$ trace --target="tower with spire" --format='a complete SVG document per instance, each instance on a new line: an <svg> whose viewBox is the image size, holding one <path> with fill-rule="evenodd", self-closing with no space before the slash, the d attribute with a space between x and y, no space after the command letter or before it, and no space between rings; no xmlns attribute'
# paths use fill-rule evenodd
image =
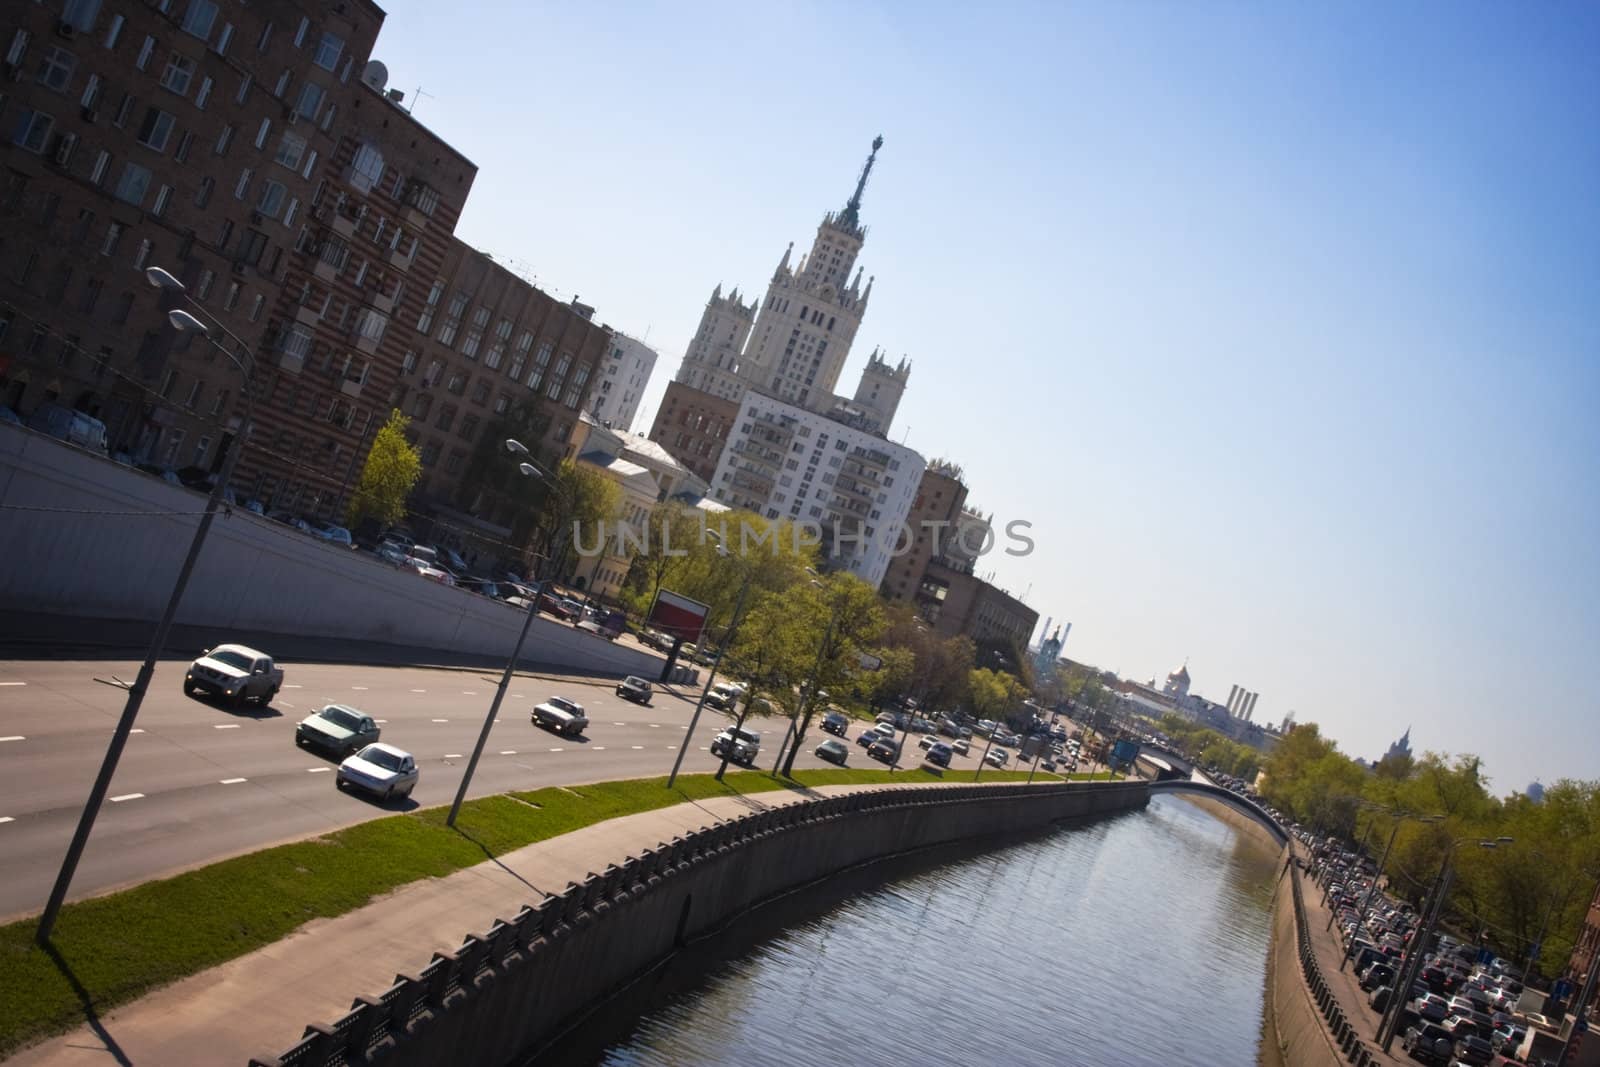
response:
<svg viewBox="0 0 1600 1067"><path fill-rule="evenodd" d="M834 403L833 391L870 299L873 281L855 264L868 231L861 221L862 198L884 138L876 137L853 191L842 209L826 214L817 229L811 250L794 263L792 243L784 252L771 277L763 300L745 305L736 291L724 298L719 285L703 313L699 330L690 344L677 377L678 382L735 401L749 388L810 411L828 412ZM887 400L889 380L874 381L881 395ZM896 390L889 415L900 399ZM908 368L902 367L900 391Z"/></svg>

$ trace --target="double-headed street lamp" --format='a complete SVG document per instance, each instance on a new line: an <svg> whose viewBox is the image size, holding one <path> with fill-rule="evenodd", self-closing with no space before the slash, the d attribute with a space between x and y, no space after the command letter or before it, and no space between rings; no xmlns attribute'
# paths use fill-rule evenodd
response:
<svg viewBox="0 0 1600 1067"><path fill-rule="evenodd" d="M510 655L481 730L446 819L446 825L453 827L505 695L532 621L537 612L538 600L544 584L536 581L533 585L522 628ZM517 467L522 476L555 483L554 475L533 461L526 447L514 439L507 438L504 444L509 453L527 458Z"/></svg>
<svg viewBox="0 0 1600 1067"><path fill-rule="evenodd" d="M176 613L253 421L253 381L254 357L247 345L188 296L184 284L160 267L150 267L145 274L151 285L186 301L194 311L177 308L168 312L168 322L178 332L201 335L234 364L242 377L245 412L238 431L233 438L192 539L135 681L127 689L128 697L36 930L38 944L47 944L81 857L154 673L156 661L165 645ZM220 332L234 342L238 350L231 350L217 342L215 334Z"/></svg>
<svg viewBox="0 0 1600 1067"><path fill-rule="evenodd" d="M1458 845L1475 839L1470 837L1452 839L1447 846L1433 890L1425 905L1422 917L1391 988L1395 991L1381 1018L1376 1037L1385 1053L1389 1052L1394 1041L1408 993L1417 979L1435 927L1442 913L1454 876L1453 857ZM1501 836L1496 838L1476 840L1479 848L1490 849L1515 841L1511 836Z"/></svg>

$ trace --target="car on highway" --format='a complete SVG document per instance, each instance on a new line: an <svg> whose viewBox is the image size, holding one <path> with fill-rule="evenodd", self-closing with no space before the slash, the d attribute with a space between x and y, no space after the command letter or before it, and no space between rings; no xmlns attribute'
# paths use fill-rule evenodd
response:
<svg viewBox="0 0 1600 1067"><path fill-rule="evenodd" d="M1474 1067L1482 1067L1490 1062L1495 1054L1490 1042L1475 1034L1459 1038L1456 1042L1454 1052L1456 1062Z"/></svg>
<svg viewBox="0 0 1600 1067"><path fill-rule="evenodd" d="M886 738L891 738L895 736L896 730L893 725L885 722L879 722L870 728L870 732L875 733L881 737Z"/></svg>
<svg viewBox="0 0 1600 1067"><path fill-rule="evenodd" d="M1495 1052L1509 1054L1520 1047L1526 1036L1525 1028L1515 1025L1506 1025L1495 1030L1490 1038L1491 1047Z"/></svg>
<svg viewBox="0 0 1600 1067"><path fill-rule="evenodd" d="M752 767L760 751L760 732L731 726L722 731L713 741L710 747L711 755L720 757L726 755L729 761Z"/></svg>
<svg viewBox="0 0 1600 1067"><path fill-rule="evenodd" d="M925 734L917 740L920 748L925 749L929 749L935 744L939 742L938 737L932 734Z"/></svg>
<svg viewBox="0 0 1600 1067"><path fill-rule="evenodd" d="M650 706L653 692L651 683L646 680L636 676L627 676L616 687L615 691L617 696L645 706Z"/></svg>
<svg viewBox="0 0 1600 1067"><path fill-rule="evenodd" d="M819 726L823 731L842 738L846 736L849 723L849 717L839 711L828 711Z"/></svg>
<svg viewBox="0 0 1600 1067"><path fill-rule="evenodd" d="M996 767L1004 767L1008 760L1008 753L1003 749L996 748L990 750L985 757L985 762Z"/></svg>
<svg viewBox="0 0 1600 1067"><path fill-rule="evenodd" d="M869 728L861 732L856 739L855 743L859 746L863 747L867 747L884 737L884 735L874 729Z"/></svg>
<svg viewBox="0 0 1600 1067"><path fill-rule="evenodd" d="M1442 1022L1450 1013L1448 1001L1437 994L1431 993L1426 996L1417 999L1414 1006L1418 1014L1425 1020L1432 1022Z"/></svg>
<svg viewBox="0 0 1600 1067"><path fill-rule="evenodd" d="M971 744L969 740L965 738L959 738L951 742L951 747L956 753L964 756L970 754Z"/></svg>
<svg viewBox="0 0 1600 1067"><path fill-rule="evenodd" d="M849 747L837 739L828 739L820 743L815 750L817 757L827 762L842 766L846 766L849 753Z"/></svg>
<svg viewBox="0 0 1600 1067"><path fill-rule="evenodd" d="M297 745L326 751L341 759L380 739L381 729L374 720L357 709L346 705L330 704L304 718L296 727L295 740Z"/></svg>
<svg viewBox="0 0 1600 1067"><path fill-rule="evenodd" d="M553 696L545 702L535 706L530 716L530 722L566 737L577 737L583 733L589 722L581 705L574 701L560 696Z"/></svg>
<svg viewBox="0 0 1600 1067"><path fill-rule="evenodd" d="M900 747L898 743L891 737L880 735L878 739L872 742L867 749L867 755L871 758L886 763L892 763L898 758Z"/></svg>
<svg viewBox="0 0 1600 1067"><path fill-rule="evenodd" d="M418 781L419 773L415 760L409 753L382 742L369 745L344 760L337 770L336 785L338 789L355 788L386 800L410 795Z"/></svg>
<svg viewBox="0 0 1600 1067"><path fill-rule="evenodd" d="M184 694L215 696L230 704L238 704L253 698L263 708L271 703L283 683L283 672L268 654L242 645L226 644L207 650L188 667L183 685Z"/></svg>
<svg viewBox="0 0 1600 1067"><path fill-rule="evenodd" d="M1395 968L1387 963L1379 962L1374 962L1362 972L1359 981L1359 987L1364 991L1369 991L1383 985L1389 984L1395 976Z"/></svg>
<svg viewBox="0 0 1600 1067"><path fill-rule="evenodd" d="M1407 1028L1401 1039L1401 1047L1415 1059L1438 1063L1448 1063L1454 1052L1454 1040L1449 1032L1437 1024L1427 1022Z"/></svg>
<svg viewBox="0 0 1600 1067"><path fill-rule="evenodd" d="M712 686L706 697L705 705L721 711L731 711L742 697L745 688L737 683L719 682Z"/></svg>
<svg viewBox="0 0 1600 1067"><path fill-rule="evenodd" d="M1042 760L1039 765L1040 769L1052 773L1056 772L1057 768L1056 762L1052 759L1047 758Z"/></svg>
<svg viewBox="0 0 1600 1067"><path fill-rule="evenodd" d="M943 767L949 767L954 752L948 743L941 741L937 741L929 746L924 761Z"/></svg>

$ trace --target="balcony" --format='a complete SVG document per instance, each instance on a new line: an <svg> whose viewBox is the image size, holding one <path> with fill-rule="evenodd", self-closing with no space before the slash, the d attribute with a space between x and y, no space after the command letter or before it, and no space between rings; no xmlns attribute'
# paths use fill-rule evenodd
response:
<svg viewBox="0 0 1600 1067"><path fill-rule="evenodd" d="M294 316L296 321L314 328L321 320L320 311L309 306L303 305L297 307Z"/></svg>
<svg viewBox="0 0 1600 1067"><path fill-rule="evenodd" d="M325 281L332 281L337 278L340 269L318 257L313 265L312 272L314 276Z"/></svg>
<svg viewBox="0 0 1600 1067"><path fill-rule="evenodd" d="M302 374L304 367L304 356L281 350L273 354L274 362L285 372L297 375Z"/></svg>
<svg viewBox="0 0 1600 1067"><path fill-rule="evenodd" d="M356 379L346 378L340 382L339 390L343 395L354 398L358 398L362 393L364 382Z"/></svg>
<svg viewBox="0 0 1600 1067"><path fill-rule="evenodd" d="M357 224L357 220L347 215L343 211L335 210L329 220L329 226L333 231L343 237L349 238L354 235Z"/></svg>
<svg viewBox="0 0 1600 1067"><path fill-rule="evenodd" d="M408 272L414 258L409 249L404 251L397 249L390 253L387 259L389 266L404 273Z"/></svg>

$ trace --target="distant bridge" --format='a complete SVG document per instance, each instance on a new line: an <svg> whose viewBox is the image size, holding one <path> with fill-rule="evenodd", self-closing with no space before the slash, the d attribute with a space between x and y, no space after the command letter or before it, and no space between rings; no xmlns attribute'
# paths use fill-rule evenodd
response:
<svg viewBox="0 0 1600 1067"><path fill-rule="evenodd" d="M1152 782L1148 786L1150 793L1177 792L1201 795L1231 805L1263 826L1281 846L1288 844L1290 839L1288 834L1263 808L1246 798L1218 786L1198 781L1169 780Z"/></svg>

